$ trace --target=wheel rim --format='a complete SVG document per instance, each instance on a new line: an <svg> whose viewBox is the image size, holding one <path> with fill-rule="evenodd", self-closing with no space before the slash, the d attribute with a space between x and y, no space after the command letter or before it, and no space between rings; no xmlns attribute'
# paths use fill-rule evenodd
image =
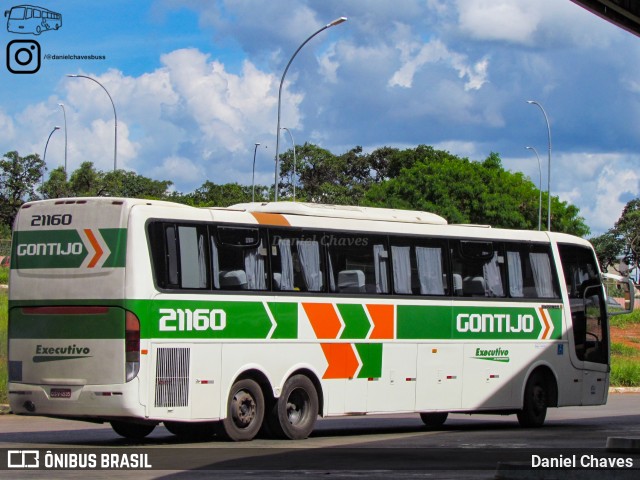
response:
<svg viewBox="0 0 640 480"><path fill-rule="evenodd" d="M234 396L232 404L232 418L235 425L240 428L247 428L256 419L257 405L255 399L250 393L245 390L242 390L237 392Z"/></svg>
<svg viewBox="0 0 640 480"><path fill-rule="evenodd" d="M287 419L293 426L300 424L305 418L309 409L310 398L307 392L303 389L294 389L289 396L286 406L287 412Z"/></svg>

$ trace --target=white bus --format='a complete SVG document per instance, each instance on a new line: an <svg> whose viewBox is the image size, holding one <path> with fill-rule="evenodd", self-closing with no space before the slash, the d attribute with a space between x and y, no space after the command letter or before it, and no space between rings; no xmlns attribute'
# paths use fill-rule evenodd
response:
<svg viewBox="0 0 640 480"><path fill-rule="evenodd" d="M279 438L302 439L312 433L317 417L416 412L429 427L443 425L449 412L515 414L524 427L542 426L548 407L605 404L609 385L609 345L606 297L594 251L587 241L566 234L498 229L485 226L450 225L440 216L423 212L279 202L244 204L226 208L196 208L167 202L118 198L78 198L29 202L20 209L13 232L9 300L9 395L12 412L110 423L119 435L142 439L161 423L174 435L206 435L217 432L233 440L250 440L261 431Z"/></svg>

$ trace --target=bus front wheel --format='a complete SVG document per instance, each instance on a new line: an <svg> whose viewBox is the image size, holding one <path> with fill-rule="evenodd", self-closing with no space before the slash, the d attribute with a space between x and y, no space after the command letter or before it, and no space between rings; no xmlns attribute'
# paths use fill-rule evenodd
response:
<svg viewBox="0 0 640 480"><path fill-rule="evenodd" d="M222 433L231 440L236 441L248 441L254 438L260 429L264 418L265 406L264 397L261 389L256 381L249 379L244 379L238 381L233 385L229 394L227 406L227 416L222 422Z"/></svg>
<svg viewBox="0 0 640 480"><path fill-rule="evenodd" d="M317 391L312 381L306 375L294 375L285 382L282 393L274 406L267 419L269 430L277 437L293 440L299 440L307 438L313 430L318 416L319 404Z"/></svg>
<svg viewBox="0 0 640 480"><path fill-rule="evenodd" d="M549 403L549 390L544 376L539 372L534 372L529 378L526 385L524 394L523 407L517 414L518 421L521 426L527 428L541 427L544 423Z"/></svg>
<svg viewBox="0 0 640 480"><path fill-rule="evenodd" d="M142 439L149 435L155 428L156 424L143 424L130 422L118 421L111 421L110 423L114 431L121 436L130 439Z"/></svg>

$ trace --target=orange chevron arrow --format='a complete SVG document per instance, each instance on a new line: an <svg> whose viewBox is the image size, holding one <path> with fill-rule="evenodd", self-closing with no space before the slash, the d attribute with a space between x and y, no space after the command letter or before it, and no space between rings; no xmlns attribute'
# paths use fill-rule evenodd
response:
<svg viewBox="0 0 640 480"><path fill-rule="evenodd" d="M93 268L97 263L104 253L100 245L91 229L85 229L84 231L86 235L95 251L94 255L87 266L89 268Z"/></svg>
<svg viewBox="0 0 640 480"><path fill-rule="evenodd" d="M368 338L372 339L394 339L394 305L389 305L371 304L366 306L374 326L373 330Z"/></svg>
<svg viewBox="0 0 640 480"><path fill-rule="evenodd" d="M541 335L541 339L548 339L553 328L552 324L548 318L546 313L544 309L539 307L539 311L544 325L544 329Z"/></svg>
<svg viewBox="0 0 640 480"><path fill-rule="evenodd" d="M301 303L308 317L317 339L336 339L342 327L342 323L332 303Z"/></svg>
<svg viewBox="0 0 640 480"><path fill-rule="evenodd" d="M328 366L323 376L323 379L335 379L354 378L357 371L360 366L360 363L352 345L347 343L321 344L323 352L328 362Z"/></svg>

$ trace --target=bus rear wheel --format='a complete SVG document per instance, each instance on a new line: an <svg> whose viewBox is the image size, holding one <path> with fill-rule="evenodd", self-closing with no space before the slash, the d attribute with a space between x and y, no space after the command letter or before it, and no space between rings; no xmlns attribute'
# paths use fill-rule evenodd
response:
<svg viewBox="0 0 640 480"><path fill-rule="evenodd" d="M527 428L534 428L541 427L544 423L549 403L549 390L544 376L539 372L534 372L529 378L526 385L524 394L523 407L517 414L517 416L520 426Z"/></svg>
<svg viewBox="0 0 640 480"><path fill-rule="evenodd" d="M236 441L248 441L254 438L260 429L264 418L265 406L264 397L261 389L256 381L249 379L244 379L236 382L232 387L229 394L227 406L227 416L222 422L222 433L231 440Z"/></svg>
<svg viewBox="0 0 640 480"><path fill-rule="evenodd" d="M142 439L149 435L155 428L156 424L145 424L129 422L119 421L110 421L113 430L120 436L130 439Z"/></svg>
<svg viewBox="0 0 640 480"><path fill-rule="evenodd" d="M267 419L269 430L276 437L294 440L306 439L313 431L318 414L319 404L317 391L312 381L306 375L294 375L285 382L282 393L275 404Z"/></svg>
<svg viewBox="0 0 640 480"><path fill-rule="evenodd" d="M420 417L425 426L430 427L439 427L443 425L446 421L448 417L448 412L420 412Z"/></svg>

